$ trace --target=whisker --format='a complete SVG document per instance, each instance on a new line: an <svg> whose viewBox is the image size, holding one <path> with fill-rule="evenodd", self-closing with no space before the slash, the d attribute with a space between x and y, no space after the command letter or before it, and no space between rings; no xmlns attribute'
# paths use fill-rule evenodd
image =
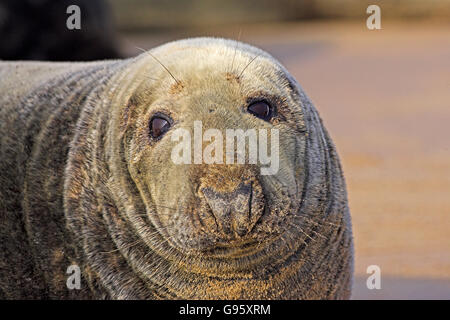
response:
<svg viewBox="0 0 450 320"><path fill-rule="evenodd" d="M241 77L244 72L256 58L258 58L260 55L259 54L252 59L251 60L243 69L239 75L238 78L242 78Z"/></svg>
<svg viewBox="0 0 450 320"><path fill-rule="evenodd" d="M288 231L285 236L282 237L283 242L287 244L289 247L291 242L287 241L289 240L284 238L287 236L288 236L295 241L296 240L297 240L297 237L292 230L288 230ZM308 247L309 244L303 239L298 239L299 240L306 246L304 247Z"/></svg>
<svg viewBox="0 0 450 320"><path fill-rule="evenodd" d="M181 83L172 73L160 60L149 51L146 51L145 49L135 46L136 48L149 55L155 60L165 69L178 85L181 85Z"/></svg>
<svg viewBox="0 0 450 320"><path fill-rule="evenodd" d="M124 250L128 249L137 245L141 242L141 239L135 241L130 244L129 244L124 247L118 248L111 251L98 252L101 253L107 254L116 252L122 250L120 249Z"/></svg>
<svg viewBox="0 0 450 320"><path fill-rule="evenodd" d="M293 217L294 218L301 218L306 220L314 224L319 225L323 225L325 224L330 225L336 227L340 227L342 226L326 221L324 221L323 218L318 218L318 220L313 220L306 217L302 215L301 215Z"/></svg>
<svg viewBox="0 0 450 320"><path fill-rule="evenodd" d="M240 27L239 31L238 38L236 43L233 57L230 69L229 73L230 72L234 71L233 70L234 63L237 51L237 49L240 39L242 30Z"/></svg>
<svg viewBox="0 0 450 320"><path fill-rule="evenodd" d="M313 241L317 241L314 239L308 234L300 227L294 224L289 224L289 225L294 227L296 228L303 234L308 238Z"/></svg>
<svg viewBox="0 0 450 320"><path fill-rule="evenodd" d="M179 211L178 210L177 208L170 207L168 206L155 204L154 206L163 208L170 209L175 211ZM180 207L180 209L187 209L187 207Z"/></svg>

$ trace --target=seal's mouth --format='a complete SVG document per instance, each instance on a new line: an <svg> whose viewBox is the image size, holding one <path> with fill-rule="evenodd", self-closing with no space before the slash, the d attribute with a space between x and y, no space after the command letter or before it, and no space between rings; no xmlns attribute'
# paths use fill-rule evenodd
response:
<svg viewBox="0 0 450 320"><path fill-rule="evenodd" d="M246 255L252 253L256 248L259 242L252 239L245 240L240 239L225 242L227 241L221 241L217 242L212 246L201 250L202 255L208 256L219 257L238 257Z"/></svg>
<svg viewBox="0 0 450 320"><path fill-rule="evenodd" d="M273 235L269 236L265 236L264 239L257 239L253 238L243 239L237 239L229 241L216 241L213 245L205 247L201 249L195 249L187 251L187 255L197 255L199 254L205 257L216 258L242 258L248 256L253 255L262 250L266 246L280 237L280 235Z"/></svg>

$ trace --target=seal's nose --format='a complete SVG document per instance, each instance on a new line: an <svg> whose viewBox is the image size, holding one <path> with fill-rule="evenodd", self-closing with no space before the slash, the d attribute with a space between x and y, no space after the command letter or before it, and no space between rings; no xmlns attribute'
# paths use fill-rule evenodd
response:
<svg viewBox="0 0 450 320"><path fill-rule="evenodd" d="M262 213L264 206L264 201L261 193L253 187L251 182L249 183L240 183L233 191L227 192L219 192L210 187L203 188L202 191L208 204L212 211L218 226L224 234L231 235L233 234L239 237L246 235L252 228Z"/></svg>

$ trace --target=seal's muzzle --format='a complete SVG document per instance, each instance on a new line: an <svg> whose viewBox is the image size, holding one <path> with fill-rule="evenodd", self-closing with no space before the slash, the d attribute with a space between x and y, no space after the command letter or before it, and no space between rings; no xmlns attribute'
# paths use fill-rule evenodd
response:
<svg viewBox="0 0 450 320"><path fill-rule="evenodd" d="M242 237L249 233L256 222L262 214L264 209L264 198L257 188L253 187L253 181L247 183L245 182L240 183L234 190L225 192L216 190L211 187L206 187L201 190L211 210L216 222L219 231L228 237L232 236L237 238Z"/></svg>

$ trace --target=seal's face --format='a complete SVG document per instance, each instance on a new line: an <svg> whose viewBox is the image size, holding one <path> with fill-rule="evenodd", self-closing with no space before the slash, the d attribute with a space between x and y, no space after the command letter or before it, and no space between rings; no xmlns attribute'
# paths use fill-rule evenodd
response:
<svg viewBox="0 0 450 320"><path fill-rule="evenodd" d="M147 69L141 72L140 84L134 89L128 104L123 110L122 121L125 160L131 177L145 205L147 218L170 245L188 254L216 255L244 255L254 251L262 242L266 245L291 229L300 204L304 175L302 165L305 149L305 126L303 111L287 72L268 55L253 48L232 42L224 42L222 46L197 45L194 49L188 46L169 45L141 58L140 65ZM238 135L244 136L245 148L239 141ZM156 56L165 66L155 62ZM149 75L142 79L143 72Z"/></svg>

